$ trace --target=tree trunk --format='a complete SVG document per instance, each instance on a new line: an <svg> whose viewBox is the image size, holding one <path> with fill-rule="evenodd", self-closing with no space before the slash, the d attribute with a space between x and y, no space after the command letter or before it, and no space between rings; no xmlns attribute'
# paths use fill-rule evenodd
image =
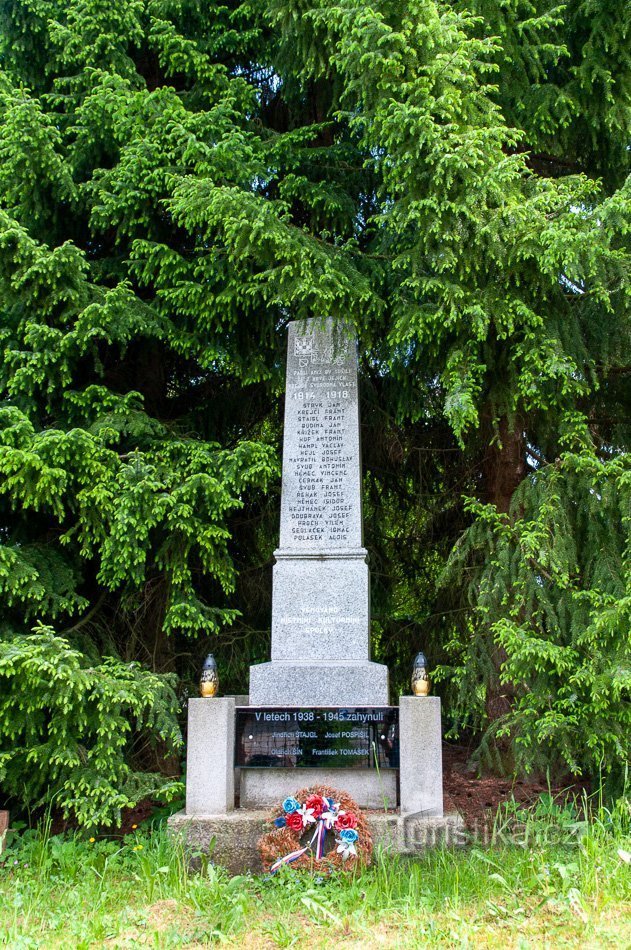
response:
<svg viewBox="0 0 631 950"><path fill-rule="evenodd" d="M488 419L489 436L487 449L483 463L483 499L488 503L493 504L500 513L508 514L514 493L526 474L527 470L525 458L525 441L522 420L518 417L511 421L507 416L502 416L495 432ZM514 690L511 684L501 684L500 679L500 668L507 658L506 649L495 643L492 647L491 657L495 673L487 685L486 708L489 723L495 722L510 711L514 697Z"/></svg>
<svg viewBox="0 0 631 950"><path fill-rule="evenodd" d="M489 423L489 443L483 462L483 486L484 500L495 505L498 511L507 514L515 491L527 473L525 457L525 441L522 421L518 416L514 419L512 425L507 416L503 416L499 421L496 433L492 431Z"/></svg>

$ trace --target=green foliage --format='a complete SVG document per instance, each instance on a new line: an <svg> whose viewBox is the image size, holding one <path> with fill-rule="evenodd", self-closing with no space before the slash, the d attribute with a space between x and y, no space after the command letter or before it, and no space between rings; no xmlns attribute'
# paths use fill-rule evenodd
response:
<svg viewBox="0 0 631 950"><path fill-rule="evenodd" d="M446 640L471 672L468 707L456 700L447 714L460 725L494 720L488 700L508 679L520 711L520 749L565 759L572 768L612 767L622 756L625 688L621 680L599 700L584 657L591 651L618 663L628 588L579 563L620 562L629 528L611 497L621 490L616 465L628 449L630 61L625 13L613 3L461 0L233 2L223 6L183 0L1 0L0 11L0 590L2 642L22 642L36 620L50 627L91 665L136 662L135 675L178 673L187 692L209 647L218 654L226 691L243 692L248 664L268 655L271 557L276 542L284 327L289 319L325 314L353 321L360 337L368 546L374 556L375 649L403 685L414 650L424 645L433 663L447 662ZM559 571L535 598L536 573L524 552L523 534L549 546L549 524L563 525ZM529 657L542 640L562 650L567 680L578 677L566 697L559 656L533 677ZM170 770L165 753L147 754L131 736L125 755L132 771ZM579 754L569 733L597 710L598 736L588 754ZM603 467L592 495L574 465L581 454ZM611 529L576 536L576 508ZM558 503L546 494L556 465L566 485ZM437 595L437 580L452 553L449 585ZM470 585L469 549L485 583ZM561 580L577 570L583 572L571 590ZM519 683L533 683L528 704ZM463 493L481 504L464 507Z"/></svg>
<svg viewBox="0 0 631 950"><path fill-rule="evenodd" d="M587 453L569 455L524 480L515 494L510 515L501 515L494 507L469 501L476 520L452 555L448 570L460 574L467 564L469 591L475 607L468 638L451 643L459 664L449 672L456 683L461 714L483 718L485 695L475 686L483 680L483 668L496 648L502 649L501 681L514 692L510 711L492 723L493 734L514 736L518 764L542 769L548 761L595 777L612 772L622 782L628 766L628 738L631 727L631 645L628 634L630 620L631 570L629 539L630 479L628 455L605 462Z"/></svg>
<svg viewBox="0 0 631 950"><path fill-rule="evenodd" d="M154 775L143 775L131 769L125 757L133 728L146 730L175 749L180 739L174 720L177 704L172 680L109 657L93 666L63 638L56 636L51 628L40 626L29 636L18 636L0 642L0 779L5 792L34 806L42 804L54 790L53 800L66 816L72 815L88 829L119 821L121 809L135 803L139 797L160 792L165 782Z"/></svg>
<svg viewBox="0 0 631 950"><path fill-rule="evenodd" d="M13 732L7 718L1 729L6 771L4 791L22 802L53 798L84 824L111 820L120 808L161 783L160 775L145 776L165 755L177 732L172 689L179 640L215 637L238 616L230 523L250 492L265 488L278 471L269 435L231 408L230 385L271 375L259 354L259 372L248 356L261 348L255 320L240 348L232 340L236 316L224 305L204 306L223 277L209 278L193 259L206 257L202 232L179 230L166 206L188 176L245 182L261 164L245 136L242 156L234 149L234 132L255 100L245 79L233 77L212 51L228 26L221 11L193 15L159 3L3 4L0 157L0 282L2 289L0 384L0 583L3 601L2 645L24 656L11 672L12 697L39 728ZM26 636L35 618L60 631L59 669L51 667L51 690L61 689L66 664L71 663L77 687L60 698L64 709L54 717L55 747L49 768L42 763L49 723L48 699L27 676L31 651L51 652L46 630ZM90 712L83 708L93 666L104 683L103 697ZM88 766L81 753L87 721L98 737ZM143 731L165 743L154 754L133 738ZM209 393L219 409L214 417L195 418ZM197 289L185 293L186 268L190 268ZM119 689L121 702L108 713L108 698ZM172 280L178 283L177 300L169 295ZM110 761L103 752L112 736ZM186 36L186 24L202 41ZM40 771L26 766L36 758Z"/></svg>

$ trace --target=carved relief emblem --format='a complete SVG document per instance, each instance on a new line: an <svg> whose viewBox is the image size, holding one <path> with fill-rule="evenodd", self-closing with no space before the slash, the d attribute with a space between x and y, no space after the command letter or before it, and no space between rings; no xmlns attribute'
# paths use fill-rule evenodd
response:
<svg viewBox="0 0 631 950"><path fill-rule="evenodd" d="M301 337L296 337L294 342L295 344L295 355L302 356L313 353L313 339L305 336Z"/></svg>
<svg viewBox="0 0 631 950"><path fill-rule="evenodd" d="M323 347L321 352L319 361L339 365L344 364L350 356L350 341L344 338L340 338L334 342Z"/></svg>
<svg viewBox="0 0 631 950"><path fill-rule="evenodd" d="M298 358L298 364L300 368L306 368L313 359L313 338L303 336L301 337L296 337L294 343L294 349L295 353Z"/></svg>
<svg viewBox="0 0 631 950"><path fill-rule="evenodd" d="M333 342L329 342L316 346L313 337L301 336L294 339L294 351L300 367L305 367L310 364L327 364L341 365L347 361L351 352L351 341L347 338L341 337Z"/></svg>

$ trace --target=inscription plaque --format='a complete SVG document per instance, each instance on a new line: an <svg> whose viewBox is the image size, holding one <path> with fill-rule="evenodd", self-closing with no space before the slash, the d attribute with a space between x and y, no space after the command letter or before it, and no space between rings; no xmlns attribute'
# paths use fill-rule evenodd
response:
<svg viewBox="0 0 631 950"><path fill-rule="evenodd" d="M338 329L314 320L303 326L291 324L288 351L280 549L293 551L359 548L362 543L360 494L359 435L356 344L348 329Z"/></svg>
<svg viewBox="0 0 631 950"><path fill-rule="evenodd" d="M236 711L235 765L244 768L315 768L391 769L399 767L398 707L239 707Z"/></svg>

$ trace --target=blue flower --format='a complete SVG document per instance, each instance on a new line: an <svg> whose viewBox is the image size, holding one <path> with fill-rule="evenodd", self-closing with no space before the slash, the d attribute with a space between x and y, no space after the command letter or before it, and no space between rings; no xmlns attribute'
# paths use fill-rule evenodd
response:
<svg viewBox="0 0 631 950"><path fill-rule="evenodd" d="M329 806L329 809L332 810L335 803L333 798L326 798L326 800Z"/></svg>
<svg viewBox="0 0 631 950"><path fill-rule="evenodd" d="M353 843L358 840L359 836L356 830L352 829L345 829L340 832L340 838L343 842L348 843Z"/></svg>
<svg viewBox="0 0 631 950"><path fill-rule="evenodd" d="M280 816L274 820L274 824L277 828L281 828L286 826L286 820L284 816Z"/></svg>
<svg viewBox="0 0 631 950"><path fill-rule="evenodd" d="M289 797L285 799L282 805L283 811L288 814L290 814L296 811L300 808L300 803L293 797Z"/></svg>

